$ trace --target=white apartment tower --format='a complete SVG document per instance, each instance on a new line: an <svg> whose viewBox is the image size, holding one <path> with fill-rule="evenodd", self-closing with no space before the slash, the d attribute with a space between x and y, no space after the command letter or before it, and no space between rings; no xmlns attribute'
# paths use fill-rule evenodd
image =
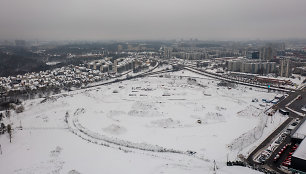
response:
<svg viewBox="0 0 306 174"><path fill-rule="evenodd" d="M290 59L282 59L280 62L280 76L285 77L290 77L292 73L292 71Z"/></svg>

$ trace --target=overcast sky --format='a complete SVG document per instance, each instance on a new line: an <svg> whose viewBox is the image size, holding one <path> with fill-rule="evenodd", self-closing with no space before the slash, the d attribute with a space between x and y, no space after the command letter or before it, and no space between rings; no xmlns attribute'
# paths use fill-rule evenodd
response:
<svg viewBox="0 0 306 174"><path fill-rule="evenodd" d="M0 0L0 39L65 40L117 40L152 39L156 40L163 39L182 39L197 38L203 40L216 40L275 39L298 38L306 38L306 0Z"/></svg>

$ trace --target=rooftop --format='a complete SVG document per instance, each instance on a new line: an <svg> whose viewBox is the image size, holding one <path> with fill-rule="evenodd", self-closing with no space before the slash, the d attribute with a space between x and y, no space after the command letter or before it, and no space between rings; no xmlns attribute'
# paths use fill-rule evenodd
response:
<svg viewBox="0 0 306 174"><path fill-rule="evenodd" d="M301 143L297 149L293 154L293 158L294 157L306 160L306 137Z"/></svg>
<svg viewBox="0 0 306 174"><path fill-rule="evenodd" d="M295 138L300 139L304 139L306 136L306 122L305 120L302 124L293 135L292 137Z"/></svg>

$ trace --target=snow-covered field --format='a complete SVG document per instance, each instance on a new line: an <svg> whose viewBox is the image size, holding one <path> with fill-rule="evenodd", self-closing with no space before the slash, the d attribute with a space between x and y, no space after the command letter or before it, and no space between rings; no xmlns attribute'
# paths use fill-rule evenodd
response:
<svg viewBox="0 0 306 174"><path fill-rule="evenodd" d="M5 122L12 122L14 130L11 144L7 135L0 136L0 143L3 151L0 157L0 169L1 173L101 173L213 173L214 160L218 168L217 173L257 173L251 169L239 167L229 167L225 165L227 159L236 160L238 154L246 155L285 119L277 113L272 121L262 112L271 106L260 102L263 98L270 100L274 98L275 93L269 93L265 90L242 86L230 87L232 88L218 86L219 81L211 79L186 71L163 74L163 77L155 76L135 79L109 85L71 92L54 96L48 99L38 99L25 101L25 111L19 114L13 113L11 118ZM251 102L256 97L259 102ZM196 81L187 79L192 76ZM21 125L23 130L15 128Z"/></svg>

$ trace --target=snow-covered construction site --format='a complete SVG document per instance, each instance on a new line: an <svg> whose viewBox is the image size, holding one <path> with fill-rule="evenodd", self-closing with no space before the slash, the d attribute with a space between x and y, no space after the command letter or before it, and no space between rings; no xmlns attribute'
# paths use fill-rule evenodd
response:
<svg viewBox="0 0 306 174"><path fill-rule="evenodd" d="M272 117L265 113L273 104L265 102L283 94L272 92L262 89L223 82L203 76L185 70L176 72L154 75L71 92L33 100L24 101L25 111L18 114L13 112L10 118L5 118L6 123L11 123L13 128L12 143L10 143L8 135L0 136L1 151L0 162L1 173L36 173L63 173L67 174L80 173L84 174L93 173L134 173L144 174L171 173L175 174L184 173L242 173L258 173L257 171L244 167L230 167L225 165L227 161L243 160L275 129L287 118L277 112Z"/></svg>

